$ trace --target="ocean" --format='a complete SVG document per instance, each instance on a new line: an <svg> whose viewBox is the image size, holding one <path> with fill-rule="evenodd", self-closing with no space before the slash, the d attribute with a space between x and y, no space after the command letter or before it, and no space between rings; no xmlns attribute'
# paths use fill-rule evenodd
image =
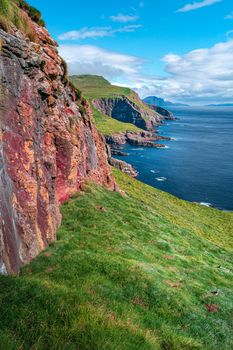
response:
<svg viewBox="0 0 233 350"><path fill-rule="evenodd" d="M233 211L233 107L177 107L172 109L173 115L179 119L175 121L167 122L158 129L161 135L171 137L172 141L164 141L166 148L162 149L143 148L127 145L123 148L130 155L127 157L116 157L133 165L139 172L138 179L145 183L164 191L168 192L180 198L193 202L197 202L224 210Z"/></svg>

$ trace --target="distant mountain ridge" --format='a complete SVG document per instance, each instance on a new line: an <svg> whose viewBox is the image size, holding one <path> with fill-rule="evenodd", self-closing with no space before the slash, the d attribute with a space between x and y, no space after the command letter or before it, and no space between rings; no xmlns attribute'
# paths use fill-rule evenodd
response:
<svg viewBox="0 0 233 350"><path fill-rule="evenodd" d="M233 106L233 103L228 103L226 104L209 104L205 106L207 107L229 107Z"/></svg>
<svg viewBox="0 0 233 350"><path fill-rule="evenodd" d="M189 106L186 104L178 103L174 103L163 99L156 96L149 96L143 99L143 100L145 103L155 105L160 107L183 106Z"/></svg>

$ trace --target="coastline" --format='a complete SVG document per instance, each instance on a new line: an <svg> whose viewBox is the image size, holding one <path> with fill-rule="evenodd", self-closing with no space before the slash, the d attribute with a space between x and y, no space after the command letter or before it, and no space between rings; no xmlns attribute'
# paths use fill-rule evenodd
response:
<svg viewBox="0 0 233 350"><path fill-rule="evenodd" d="M133 166L138 173L137 179L145 183L161 190L172 194L179 198L202 205L202 203L208 203L209 207L212 207L222 211L232 212L233 210L231 191L222 191L224 186L230 189L232 163L229 150L232 139L231 133L233 117L233 107L218 108L214 107L193 107L176 107L172 111L177 118L174 122L167 121L158 127L156 134L168 138L159 142L163 144L163 148L150 150L146 148L134 147L126 144L121 147L122 152L127 153L127 158L116 154L116 158L120 160L125 160ZM219 114L225 116L225 124L220 122ZM215 137L216 130L219 136Z"/></svg>

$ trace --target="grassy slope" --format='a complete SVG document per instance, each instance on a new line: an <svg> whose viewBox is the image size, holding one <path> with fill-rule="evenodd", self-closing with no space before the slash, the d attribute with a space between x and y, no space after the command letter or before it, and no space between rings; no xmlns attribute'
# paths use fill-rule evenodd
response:
<svg viewBox="0 0 233 350"><path fill-rule="evenodd" d="M102 134L106 135L110 135L121 132L132 131L142 131L134 125L129 123L124 123L105 115L94 108L91 102L94 98L109 98L120 97L123 95L128 96L132 96L133 101L133 91L127 88L111 85L107 80L102 77L93 75L83 75L79 76L73 76L69 78L72 83L80 90L83 92L84 97L90 101L93 112L94 118L97 128Z"/></svg>
<svg viewBox="0 0 233 350"><path fill-rule="evenodd" d="M36 22L40 25L44 26L45 24L41 17L41 13L36 9L28 4L25 0L0 0L0 28L4 29L5 31L9 31L12 23L20 30L26 34L30 39L34 41L35 37L34 31L27 16L25 13L25 10L29 16ZM21 10L24 9L24 11Z"/></svg>
<svg viewBox="0 0 233 350"><path fill-rule="evenodd" d="M129 123L125 123L121 122L102 113L96 109L94 107L92 103L91 103L95 124L99 132L104 135L111 135L128 131L134 132L141 131L143 131L142 130L134 125Z"/></svg>
<svg viewBox="0 0 233 350"><path fill-rule="evenodd" d="M0 277L0 330L1 348L5 350L21 349L62 350L167 350L197 349L202 350L230 350L233 346L231 329L232 323L232 281L233 215L182 201L170 195L149 187L114 170L118 182L127 195L123 197L90 183L85 190L62 207L63 223L59 233L59 240L24 269L21 277ZM210 314L205 307L215 303L219 308L218 312ZM219 295L215 296L210 292L219 288Z"/></svg>

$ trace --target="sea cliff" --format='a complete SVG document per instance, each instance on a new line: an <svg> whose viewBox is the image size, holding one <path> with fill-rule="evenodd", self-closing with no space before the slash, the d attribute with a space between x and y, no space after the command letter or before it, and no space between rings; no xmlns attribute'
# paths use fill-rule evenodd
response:
<svg viewBox="0 0 233 350"><path fill-rule="evenodd" d="M59 205L65 201L82 186L83 181L90 179L113 190L116 186L108 165L104 138L97 131L92 121L91 112L87 101L68 83L66 65L58 54L56 42L52 39L45 27L38 24L30 17L30 13L24 8L18 8L19 13L27 22L33 35L29 36L23 31L10 22L7 28L0 29L0 84L1 89L0 102L0 270L5 273L18 273L21 265L27 263L56 238L56 233L61 221Z"/></svg>

